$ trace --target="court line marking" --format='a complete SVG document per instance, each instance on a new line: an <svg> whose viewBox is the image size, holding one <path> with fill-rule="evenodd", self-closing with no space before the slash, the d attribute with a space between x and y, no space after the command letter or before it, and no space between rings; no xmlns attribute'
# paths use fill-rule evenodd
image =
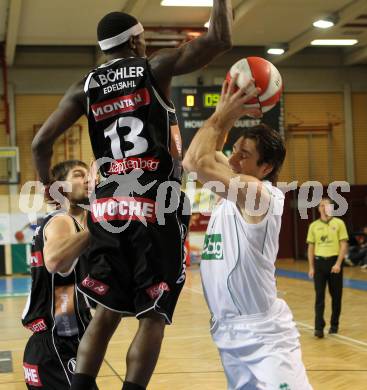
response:
<svg viewBox="0 0 367 390"><path fill-rule="evenodd" d="M196 338L202 339L204 337L210 336L210 333L208 332L204 332L206 333L202 333L188 336L164 336L164 340L186 340L184 339L190 340ZM112 340L111 340L109 344L110 345L124 344L124 343L128 344L129 342L130 341ZM208 322L208 327L205 327L205 331L209 329L209 324ZM179 359L181 358L176 358Z"/></svg>
<svg viewBox="0 0 367 390"><path fill-rule="evenodd" d="M6 382L0 382L0 388L2 385L11 384L25 383L24 380L17 379L15 379L17 380ZM97 380L101 378L115 378L115 375L98 375L98 376ZM12 373L1 373L1 375L8 374L14 374Z"/></svg>
<svg viewBox="0 0 367 390"><path fill-rule="evenodd" d="M0 298L12 298L23 297L27 297L29 293L3 293L5 294L0 294Z"/></svg>
<svg viewBox="0 0 367 390"><path fill-rule="evenodd" d="M185 285L184 290L189 290L195 293L199 294L204 295L202 290L198 290L191 287L186 287Z"/></svg>
<svg viewBox="0 0 367 390"><path fill-rule="evenodd" d="M224 370L215 370L211 371L185 371L167 372L159 372L152 374L155 375L168 375L185 374L203 374L220 373L224 373Z"/></svg>
<svg viewBox="0 0 367 390"><path fill-rule="evenodd" d="M103 360L106 364L111 370L115 375L115 377L116 375L123 384L123 379L113 367L108 361L105 357ZM100 375L97 375L97 379L99 376Z"/></svg>
<svg viewBox="0 0 367 390"><path fill-rule="evenodd" d="M320 372L354 372L367 372L367 369L352 369L348 370L342 369L343 370L337 369L307 369L307 371Z"/></svg>
<svg viewBox="0 0 367 390"><path fill-rule="evenodd" d="M367 343L347 336L345 336L338 334L335 334L327 336L330 337L336 341L352 346L357 346L354 344L356 344L361 347L364 351L367 349ZM305 323L297 321L295 321L297 325L299 325L304 328L305 328L310 331L313 332L314 330L313 326L311 326Z"/></svg>
<svg viewBox="0 0 367 390"><path fill-rule="evenodd" d="M286 269L280 267L276 269L276 276L306 281L307 282L313 282L313 280L309 278L307 273L303 271L299 271ZM366 280L357 279L353 279L343 276L343 287L362 291L367 291L367 284Z"/></svg>
<svg viewBox="0 0 367 390"><path fill-rule="evenodd" d="M367 343L350 337L337 334L327 337L332 337L334 340L347 345L356 347L358 346L361 350L365 351L367 348ZM200 338L205 335L190 336L165 336L165 339L190 339L195 337ZM313 332L313 327L305 323L299 321L295 321L297 325L299 325L310 332ZM188 290L203 296L203 292L194 288L185 286L183 290ZM108 344L117 344L122 341L112 341ZM22 350L21 348L16 348L11 351L17 351ZM117 374L120 379L122 378ZM19 340L21 339L16 339Z"/></svg>

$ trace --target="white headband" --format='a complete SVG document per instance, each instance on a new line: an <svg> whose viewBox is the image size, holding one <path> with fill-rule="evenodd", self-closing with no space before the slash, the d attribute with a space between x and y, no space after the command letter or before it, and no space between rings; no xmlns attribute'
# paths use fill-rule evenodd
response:
<svg viewBox="0 0 367 390"><path fill-rule="evenodd" d="M120 45L125 42L132 36L136 36L144 32L144 29L141 23L139 23L117 35L110 38L105 39L101 41L98 41L100 48L104 51Z"/></svg>

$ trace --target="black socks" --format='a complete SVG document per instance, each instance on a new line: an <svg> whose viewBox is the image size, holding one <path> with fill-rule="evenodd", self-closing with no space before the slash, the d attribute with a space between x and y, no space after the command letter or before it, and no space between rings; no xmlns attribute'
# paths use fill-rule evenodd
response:
<svg viewBox="0 0 367 390"><path fill-rule="evenodd" d="M123 385L122 390L145 390L147 389L137 384L125 381Z"/></svg>
<svg viewBox="0 0 367 390"><path fill-rule="evenodd" d="M71 386L70 390L92 390L97 388L95 378L86 374L79 373L75 373L73 377Z"/></svg>

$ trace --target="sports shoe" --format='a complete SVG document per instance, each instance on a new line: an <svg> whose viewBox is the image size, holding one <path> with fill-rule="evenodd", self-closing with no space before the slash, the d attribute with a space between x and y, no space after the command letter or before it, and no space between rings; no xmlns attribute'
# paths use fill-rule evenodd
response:
<svg viewBox="0 0 367 390"><path fill-rule="evenodd" d="M323 330L315 330L314 332L314 336L318 338L322 338L324 337L324 333Z"/></svg>
<svg viewBox="0 0 367 390"><path fill-rule="evenodd" d="M364 264L359 268L363 269L367 269L367 264Z"/></svg>
<svg viewBox="0 0 367 390"><path fill-rule="evenodd" d="M338 328L336 327L330 327L329 331L327 332L330 334L337 334L338 332Z"/></svg>

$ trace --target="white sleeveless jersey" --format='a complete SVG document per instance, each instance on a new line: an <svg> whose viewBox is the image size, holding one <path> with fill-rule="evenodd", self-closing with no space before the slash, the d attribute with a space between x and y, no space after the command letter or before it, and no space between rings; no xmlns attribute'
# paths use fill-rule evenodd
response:
<svg viewBox="0 0 367 390"><path fill-rule="evenodd" d="M201 275L205 296L212 315L217 319L256 314L266 312L271 306L277 297L275 276L275 262L279 245L279 235L284 202L284 194L269 182L263 182L271 195L270 208L265 218L259 224L250 224L245 221L240 211L234 202L223 199L214 210L210 219L204 242L201 264Z"/></svg>

